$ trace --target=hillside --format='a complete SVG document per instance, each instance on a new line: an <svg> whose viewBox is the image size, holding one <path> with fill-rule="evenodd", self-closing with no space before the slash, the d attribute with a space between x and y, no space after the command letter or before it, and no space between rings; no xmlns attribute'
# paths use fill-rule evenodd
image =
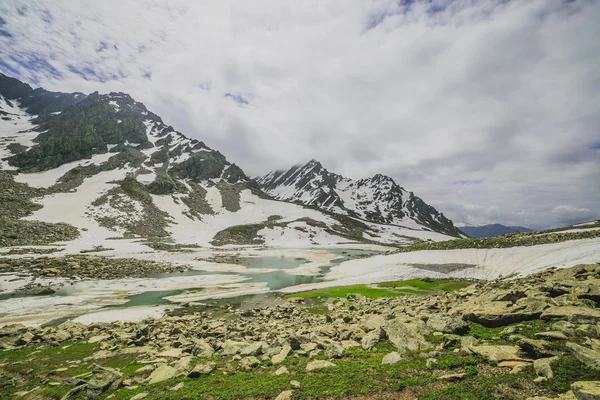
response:
<svg viewBox="0 0 600 400"><path fill-rule="evenodd" d="M15 79L0 74L0 183L3 189L0 200L5 207L0 214L4 221L0 230L0 247L23 245L41 245L60 241L67 242L67 252L76 252L96 247L114 247L118 238L141 250L140 243L132 244L132 239L144 239L144 246L159 247L166 243L197 246L253 245L300 247L346 243L375 243L403 245L424 241L449 239L447 229L415 229L387 224L394 221L364 221L354 215L343 215L274 200L267 195L234 163L201 141L189 138L163 122L161 118L125 93L98 94L58 93L33 88Z"/></svg>
<svg viewBox="0 0 600 400"><path fill-rule="evenodd" d="M332 212L350 216L377 223L391 224L417 230L429 230L443 233L451 236L460 237L461 233L444 215L415 195L401 187L390 177L378 174L370 178L354 180L330 172L314 159L304 164L294 166L285 171L274 171L264 176L256 178L257 183L267 193L275 198L321 208Z"/></svg>

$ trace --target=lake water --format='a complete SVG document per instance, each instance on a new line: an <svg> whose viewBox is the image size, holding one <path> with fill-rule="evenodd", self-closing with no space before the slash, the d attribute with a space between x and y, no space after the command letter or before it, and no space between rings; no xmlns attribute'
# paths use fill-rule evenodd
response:
<svg viewBox="0 0 600 400"><path fill-rule="evenodd" d="M328 264L320 268L320 275L301 275L291 274L286 271L299 267L308 260L301 258L267 256L263 257L239 257L239 264L251 269L267 269L276 271L262 272L212 272L196 270L187 270L182 272L161 274L156 274L149 277L158 279L179 276L204 275L223 275L242 276L247 279L242 283L265 283L268 288L273 291L292 286L322 281L324 275L334 266L354 258L382 254L382 251L351 249L327 249L327 251L338 256ZM193 292L202 292L201 288L191 288L186 290L145 292L127 297L129 301L118 307L148 306L153 305L170 304L166 297Z"/></svg>

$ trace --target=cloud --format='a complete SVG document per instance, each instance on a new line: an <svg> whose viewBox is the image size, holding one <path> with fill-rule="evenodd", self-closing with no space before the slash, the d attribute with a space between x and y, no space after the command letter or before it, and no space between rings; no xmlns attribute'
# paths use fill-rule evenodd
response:
<svg viewBox="0 0 600 400"><path fill-rule="evenodd" d="M455 181L451 184L456 185L475 185L483 183L483 181L486 179L481 178L483 179L462 180Z"/></svg>
<svg viewBox="0 0 600 400"><path fill-rule="evenodd" d="M566 223L573 218L555 207L566 205L600 217L600 194L598 190L600 105L600 3L594 0L515 2L500 0L400 0L308 0L304 2L176 0L165 2L148 0L87 2L84 8L78 0L31 1L26 7L10 0L0 3L1 26L0 45L0 70L51 90L70 91L125 91L133 95L175 128L220 150L252 175L315 158L335 172L358 178L384 172L458 222L495 222L543 227ZM478 180L485 176L485 184L452 184Z"/></svg>

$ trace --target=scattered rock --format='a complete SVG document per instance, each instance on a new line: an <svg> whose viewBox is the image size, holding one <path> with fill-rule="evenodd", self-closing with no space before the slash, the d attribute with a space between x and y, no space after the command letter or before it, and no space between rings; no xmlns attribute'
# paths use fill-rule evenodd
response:
<svg viewBox="0 0 600 400"><path fill-rule="evenodd" d="M382 364L387 365L392 365L402 360L402 359L401 355L397 352L391 352L383 357Z"/></svg>
<svg viewBox="0 0 600 400"><path fill-rule="evenodd" d="M148 384L152 384L164 381L175 377L178 375L178 371L174 367L166 365L161 365L155 369L150 375L148 379Z"/></svg>
<svg viewBox="0 0 600 400"><path fill-rule="evenodd" d="M207 362L203 363L200 363L196 365L188 375L189 378L196 378L202 375L206 375L209 374L215 370L217 365L215 362Z"/></svg>
<svg viewBox="0 0 600 400"><path fill-rule="evenodd" d="M274 356L273 356L271 360L274 365L278 364L284 361L290 353L292 351L292 347L288 345L284 345L279 353Z"/></svg>
<svg viewBox="0 0 600 400"><path fill-rule="evenodd" d="M330 367L334 367L336 365L332 362L323 360L316 360L308 363L306 367L306 371L309 372L316 370Z"/></svg>
<svg viewBox="0 0 600 400"><path fill-rule="evenodd" d="M253 356L248 356L250 357L245 357L240 360L240 367L247 370L255 367L259 365L260 365L260 360Z"/></svg>
<svg viewBox="0 0 600 400"><path fill-rule="evenodd" d="M293 398L293 391L291 390L287 390L289 391L284 391L279 394L276 398L275 400L292 400Z"/></svg>
<svg viewBox="0 0 600 400"><path fill-rule="evenodd" d="M591 367L596 369L600 369L600 351L591 349L571 342L566 342L566 348L572 352L576 358L577 358L583 363Z"/></svg>
<svg viewBox="0 0 600 400"><path fill-rule="evenodd" d="M440 332L454 334L460 334L468 332L468 325L461 319L447 315L437 314L433 314L427 321L427 326L436 332Z"/></svg>
<svg viewBox="0 0 600 400"><path fill-rule="evenodd" d="M539 376L541 376L551 380L554 376L551 366L552 362L558 359L558 357L551 357L549 358L543 358L535 360L533 364L536 374Z"/></svg>

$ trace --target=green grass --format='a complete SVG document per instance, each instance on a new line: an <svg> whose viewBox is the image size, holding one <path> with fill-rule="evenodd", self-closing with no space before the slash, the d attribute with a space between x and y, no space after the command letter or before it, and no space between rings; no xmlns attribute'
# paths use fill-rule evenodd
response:
<svg viewBox="0 0 600 400"><path fill-rule="evenodd" d="M37 386L43 385L40 393L44 399L60 399L72 388L66 385L52 386L44 385L45 382L61 382L66 379L92 370L93 363L108 367L121 368L124 375L129 376L142 365L134 362L137 355L133 354L119 355L107 358L85 362L83 359L93 354L96 344L90 344L86 342L73 342L54 347L27 347L22 349L0 352L0 364L4 364L1 369L5 373L0 373L0 398L10 397L14 392L30 390ZM80 364L67 362L80 359ZM56 371L61 368L69 368L65 371ZM18 384L13 387L12 382Z"/></svg>
<svg viewBox="0 0 600 400"><path fill-rule="evenodd" d="M286 298L294 297L307 299L314 298L344 298L352 294L356 294L363 295L370 298L393 297L402 296L406 294L394 290L381 288L373 288L366 285L357 285L353 286L348 286L328 288L286 295Z"/></svg>
<svg viewBox="0 0 600 400"><path fill-rule="evenodd" d="M565 356L551 363L551 367L555 377L544 384L553 392L563 393L569 390L571 384L577 381L596 381L600 380L600 371L597 370L582 363L573 356Z"/></svg>
<svg viewBox="0 0 600 400"><path fill-rule="evenodd" d="M393 297L403 296L408 294L417 295L426 295L454 291L463 288L472 284L472 281L462 280L441 280L432 282L415 279L411 280L381 283L374 287L366 285L342 286L297 293L286 295L286 298L296 297L305 299L318 298L343 298L352 294L359 294L370 298Z"/></svg>
<svg viewBox="0 0 600 400"><path fill-rule="evenodd" d="M429 390L425 392L418 397L419 400L481 400L486 399L507 400L528 397L523 392L531 390L531 381L534 377L532 371L528 370L527 373L514 375L506 374L487 376L473 376L457 384L448 386L441 389Z"/></svg>

